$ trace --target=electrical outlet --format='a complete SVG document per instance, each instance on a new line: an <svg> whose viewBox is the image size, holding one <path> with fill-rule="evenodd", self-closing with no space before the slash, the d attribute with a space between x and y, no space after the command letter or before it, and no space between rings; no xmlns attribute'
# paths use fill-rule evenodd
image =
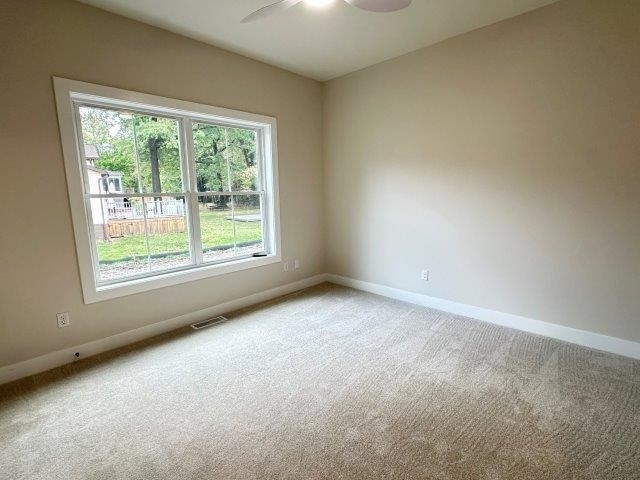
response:
<svg viewBox="0 0 640 480"><path fill-rule="evenodd" d="M283 270L286 272L290 271L289 270L289 262L287 261L286 260L283 264Z"/></svg>
<svg viewBox="0 0 640 480"><path fill-rule="evenodd" d="M57 316L57 323L59 328L69 327L70 323L70 317L68 312L64 312L62 313L57 313L56 318Z"/></svg>
<svg viewBox="0 0 640 480"><path fill-rule="evenodd" d="M298 259L295 259L294 262L294 269L296 270L300 268L300 264Z"/></svg>
<svg viewBox="0 0 640 480"><path fill-rule="evenodd" d="M430 281L430 271L427 269L423 269L421 273L421 279L424 281Z"/></svg>

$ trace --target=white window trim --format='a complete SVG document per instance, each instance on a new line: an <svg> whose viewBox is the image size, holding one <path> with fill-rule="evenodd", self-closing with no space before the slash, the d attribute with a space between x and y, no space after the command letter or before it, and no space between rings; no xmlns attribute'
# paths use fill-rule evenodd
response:
<svg viewBox="0 0 640 480"><path fill-rule="evenodd" d="M281 247L277 171L277 121L272 117L227 109L61 78L55 77L53 79L72 219L84 300L87 304L247 269L281 262ZM84 194L82 145L78 137L74 111L74 101L85 100L97 105L103 102L107 106L112 107L117 105L143 112L147 109L151 113L163 113L175 116L185 116L210 122L213 118L216 122L233 126L260 128L263 136L263 145L271 148L263 148L263 173L266 207L271 214L263 228L270 233L265 234L265 241L270 242L269 254L264 257L243 258L221 263L195 266L187 269L167 272L106 285L97 285L94 269L92 235Z"/></svg>

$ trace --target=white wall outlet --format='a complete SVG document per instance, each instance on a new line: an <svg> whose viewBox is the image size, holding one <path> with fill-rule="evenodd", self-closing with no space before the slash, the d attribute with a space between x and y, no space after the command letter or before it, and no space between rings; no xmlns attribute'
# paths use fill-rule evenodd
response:
<svg viewBox="0 0 640 480"><path fill-rule="evenodd" d="M295 259L294 262L294 269L296 270L300 268L300 263L298 259Z"/></svg>
<svg viewBox="0 0 640 480"><path fill-rule="evenodd" d="M430 271L427 269L423 269L421 273L421 279L424 281L430 281Z"/></svg>
<svg viewBox="0 0 640 480"><path fill-rule="evenodd" d="M289 270L289 262L287 261L286 260L283 264L283 270L286 272L290 271Z"/></svg>
<svg viewBox="0 0 640 480"><path fill-rule="evenodd" d="M56 318L57 316L57 323L59 328L63 328L69 326L70 324L70 319L69 312L64 312L62 313L57 313Z"/></svg>

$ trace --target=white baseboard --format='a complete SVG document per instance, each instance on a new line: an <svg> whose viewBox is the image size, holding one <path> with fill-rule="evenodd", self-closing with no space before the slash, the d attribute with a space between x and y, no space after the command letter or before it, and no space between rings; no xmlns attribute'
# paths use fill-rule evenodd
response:
<svg viewBox="0 0 640 480"><path fill-rule="evenodd" d="M205 319L259 303L309 287L326 281L326 274L322 274L260 292L200 310L111 336L80 345L49 353L38 357L0 368L0 384L42 372L77 360L75 356L76 351L81 353L81 358L85 358L167 332Z"/></svg>
<svg viewBox="0 0 640 480"><path fill-rule="evenodd" d="M588 347L640 360L640 343L506 313L446 300L382 285L331 274L321 274L301 280L156 323L87 343L57 351L11 365L0 367L0 384L42 372L75 361L75 352L81 352L82 359L148 338L218 315L249 306L328 281L337 284L415 304L436 309L519 330L537 334Z"/></svg>
<svg viewBox="0 0 640 480"><path fill-rule="evenodd" d="M520 316L433 297L382 285L331 274L326 275L327 281L340 285L431 308L519 330L544 336L587 347L636 359L640 359L640 343L573 328Z"/></svg>

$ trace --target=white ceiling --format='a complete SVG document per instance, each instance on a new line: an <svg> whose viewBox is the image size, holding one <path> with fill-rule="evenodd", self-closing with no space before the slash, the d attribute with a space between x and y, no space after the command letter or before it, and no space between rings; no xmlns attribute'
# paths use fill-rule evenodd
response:
<svg viewBox="0 0 640 480"><path fill-rule="evenodd" d="M366 12L349 5L342 0L335 0L329 7L317 8L303 3L265 19L253 23L243 24L239 21L249 13L276 0L79 0L85 3L239 53L321 81L328 80L438 42L451 37L534 9L552 3L557 0L414 0L410 7L398 12L381 14Z"/></svg>

